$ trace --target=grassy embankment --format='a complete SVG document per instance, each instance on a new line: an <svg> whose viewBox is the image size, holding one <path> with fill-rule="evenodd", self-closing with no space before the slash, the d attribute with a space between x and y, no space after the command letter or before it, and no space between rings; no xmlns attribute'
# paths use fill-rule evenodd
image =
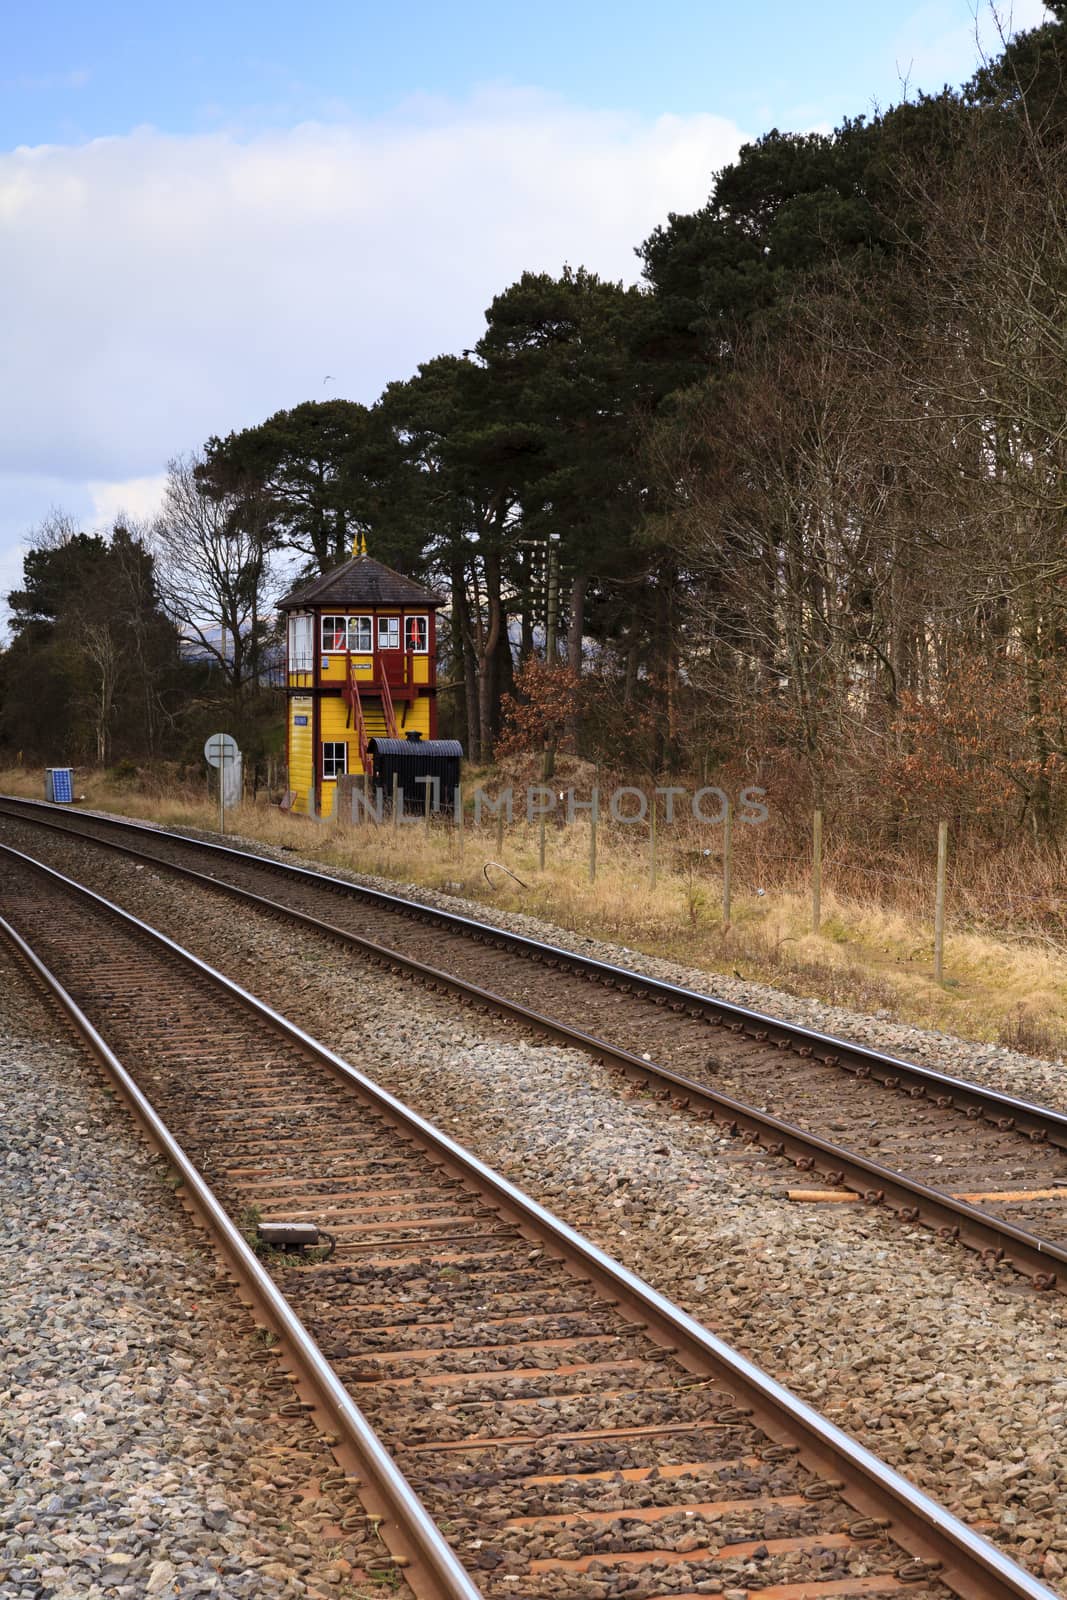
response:
<svg viewBox="0 0 1067 1600"><path fill-rule="evenodd" d="M539 872L537 826L513 824L499 852L493 825L465 829L462 860L455 832L444 826L339 826L290 817L262 797L229 818L234 834L293 849L311 860L465 896L490 908L523 911L573 930L706 969L756 979L802 995L1059 1058L1067 1051L1067 897L1048 864L997 861L986 852L955 861L950 875L944 985L934 984L932 972L933 860L905 858L865 866L830 847L825 854L821 933L812 934L807 860L787 856L770 828L737 828L731 925L725 929L721 914L721 829L662 829L657 844L657 882L650 883L648 828L599 828L597 882L588 882L589 824L546 828L546 870ZM143 777L130 781L79 769L75 787L88 806L167 824L214 830L218 813L202 787ZM40 771L0 771L0 791L41 797L44 783Z"/></svg>

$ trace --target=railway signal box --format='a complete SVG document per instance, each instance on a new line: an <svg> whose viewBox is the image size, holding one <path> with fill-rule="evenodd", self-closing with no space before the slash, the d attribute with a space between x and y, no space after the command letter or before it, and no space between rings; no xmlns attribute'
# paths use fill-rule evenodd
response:
<svg viewBox="0 0 1067 1600"><path fill-rule="evenodd" d="M346 773L358 775L373 769L372 739L406 739L411 734L428 743L436 739L436 613L442 600L430 590L368 556L364 551L340 566L295 588L279 603L286 620L287 755L292 812L323 817L334 815L338 779Z"/></svg>

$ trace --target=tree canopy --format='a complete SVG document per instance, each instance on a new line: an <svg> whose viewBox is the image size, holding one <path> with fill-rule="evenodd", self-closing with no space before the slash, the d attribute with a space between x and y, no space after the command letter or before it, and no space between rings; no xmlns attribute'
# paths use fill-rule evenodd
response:
<svg viewBox="0 0 1067 1600"><path fill-rule="evenodd" d="M102 750L115 715L98 710L102 669L85 630L119 591L107 574L136 567L144 638L165 639L161 609L187 633L198 609L208 655L216 621L232 642L217 653L238 698L261 687L272 567L322 571L346 559L360 537L377 557L444 590L443 722L482 761L536 723L545 686L564 670L568 693L552 688L551 738L587 757L647 766L752 758L799 794L858 796L897 827L956 772L954 794L993 830L1025 825L1044 841L1067 825L1067 626L1063 531L1067 394L1067 0L1055 0L1047 23L1013 37L962 86L842 121L831 134L769 130L713 176L703 205L668 217L637 247L643 281L629 288L580 267L523 273L491 299L480 334L462 354L433 355L371 403L309 399L207 444L170 495L153 557L134 541L71 530L29 551L24 587L11 597L15 638L5 663L5 738L29 736L17 705L32 651L53 652L50 695ZM561 663L545 661L550 591L557 593ZM175 528L211 533L183 569ZM189 578L216 575L199 596Z"/></svg>

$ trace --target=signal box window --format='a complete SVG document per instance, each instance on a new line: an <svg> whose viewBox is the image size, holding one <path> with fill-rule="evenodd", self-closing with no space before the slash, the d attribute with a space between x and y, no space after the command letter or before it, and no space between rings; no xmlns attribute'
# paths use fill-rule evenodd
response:
<svg viewBox="0 0 1067 1600"><path fill-rule="evenodd" d="M364 653L370 653L372 649L372 619L368 616L348 617L348 650Z"/></svg>
<svg viewBox="0 0 1067 1600"><path fill-rule="evenodd" d="M392 650L399 649L400 641L400 619L396 617L378 617L378 650L388 649Z"/></svg>
<svg viewBox="0 0 1067 1600"><path fill-rule="evenodd" d="M294 672L309 672L313 670L314 662L314 636L313 632L314 620L311 615L298 615L289 617L288 628L288 641L289 671Z"/></svg>
<svg viewBox="0 0 1067 1600"><path fill-rule="evenodd" d="M322 647L324 651L343 651L346 647L347 619L343 616L333 616L327 615L322 618Z"/></svg>
<svg viewBox="0 0 1067 1600"><path fill-rule="evenodd" d="M347 744L343 742L325 742L322 747L323 773L323 779L334 779L347 772Z"/></svg>
<svg viewBox="0 0 1067 1600"><path fill-rule="evenodd" d="M424 616L415 616L405 618L405 647L408 652L421 653L428 653L428 618Z"/></svg>
<svg viewBox="0 0 1067 1600"><path fill-rule="evenodd" d="M368 616L325 615L322 620L322 647L324 652L342 652L346 650L362 653L370 653L372 649L372 619Z"/></svg>

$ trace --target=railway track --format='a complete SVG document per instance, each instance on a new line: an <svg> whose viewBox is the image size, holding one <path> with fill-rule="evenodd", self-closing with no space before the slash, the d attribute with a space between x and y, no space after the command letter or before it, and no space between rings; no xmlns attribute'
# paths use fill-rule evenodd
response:
<svg viewBox="0 0 1067 1600"><path fill-rule="evenodd" d="M36 802L0 797L0 812L43 831L82 838L166 869L342 940L361 955L605 1060L664 1097L714 1119L820 1181L872 1203L891 1205L905 1223L925 1221L991 1260L1008 1259L1040 1289L1067 1289L1067 1115L619 967L336 877L139 824L68 812Z"/></svg>
<svg viewBox="0 0 1067 1600"><path fill-rule="evenodd" d="M379 1580L400 1569L419 1596L654 1600L724 1591L728 1600L820 1600L839 1595L1045 1597L1050 1591L710 1333L331 1052L145 923L7 846L0 855L5 932L96 1054L172 1167L299 1384L300 1401L278 1401L315 1411L384 1543ZM319 1222L337 1241L329 1259L255 1258L236 1225L254 1219Z"/></svg>
<svg viewBox="0 0 1067 1600"><path fill-rule="evenodd" d="M339 939L363 956L604 1059L661 1094L754 1140L816 1181L892 1207L906 1223L923 1220L989 1258L1010 1260L1040 1289L1067 1289L1067 1115L910 1063L498 928L304 868L147 827L0 796L0 813L44 832L81 838L153 864Z"/></svg>

